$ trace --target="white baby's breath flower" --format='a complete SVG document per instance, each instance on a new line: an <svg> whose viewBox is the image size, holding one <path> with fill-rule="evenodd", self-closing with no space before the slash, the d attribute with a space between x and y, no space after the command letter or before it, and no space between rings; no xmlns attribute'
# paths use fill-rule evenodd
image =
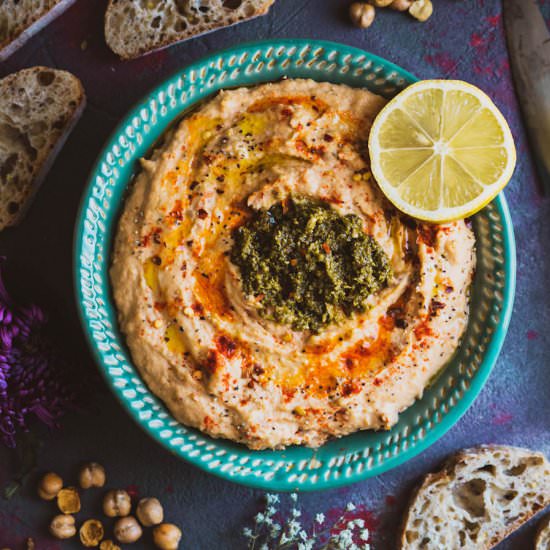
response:
<svg viewBox="0 0 550 550"><path fill-rule="evenodd" d="M248 538L252 538L253 537L253 533L251 529L247 527L245 527L242 532L244 536Z"/></svg>
<svg viewBox="0 0 550 550"><path fill-rule="evenodd" d="M265 520L265 516L264 514L260 512L261 513L256 514L255 519L256 523L260 524L264 522Z"/></svg>
<svg viewBox="0 0 550 550"><path fill-rule="evenodd" d="M265 543L260 546L259 550L270 550L269 547L270 546L266 543Z"/></svg>
<svg viewBox="0 0 550 550"><path fill-rule="evenodd" d="M296 508L293 508L291 511L291 513L292 517L296 518L301 516L301 511Z"/></svg>
<svg viewBox="0 0 550 550"><path fill-rule="evenodd" d="M298 534L299 539L300 539L304 542L306 542L308 537L306 532L305 530L301 530Z"/></svg>
<svg viewBox="0 0 550 550"><path fill-rule="evenodd" d="M266 493L266 501L268 505L270 505L275 504L279 502L279 496L275 494L268 493L267 495Z"/></svg>
<svg viewBox="0 0 550 550"><path fill-rule="evenodd" d="M346 511L353 511L357 508L356 507L352 502L348 503L346 507Z"/></svg>
<svg viewBox="0 0 550 550"><path fill-rule="evenodd" d="M366 528L364 529L362 529L359 536L362 541L368 541L370 536L370 533L368 529Z"/></svg>
<svg viewBox="0 0 550 550"><path fill-rule="evenodd" d="M269 517L273 516L276 512L277 511L275 507L273 506L268 506L265 511L265 514Z"/></svg>
<svg viewBox="0 0 550 550"><path fill-rule="evenodd" d="M317 513L315 517L315 521L320 525L324 523L325 519L325 515L322 513Z"/></svg>
<svg viewBox="0 0 550 550"><path fill-rule="evenodd" d="M296 502L298 497L297 493L291 493L290 497L292 501Z"/></svg>
<svg viewBox="0 0 550 550"><path fill-rule="evenodd" d="M293 538L296 536L301 529L301 524L298 522L294 520L290 520L288 524L288 532L290 537Z"/></svg>

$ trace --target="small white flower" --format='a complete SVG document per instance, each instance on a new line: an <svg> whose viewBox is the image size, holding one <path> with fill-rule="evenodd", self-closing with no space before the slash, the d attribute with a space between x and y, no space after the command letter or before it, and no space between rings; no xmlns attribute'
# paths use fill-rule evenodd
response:
<svg viewBox="0 0 550 550"><path fill-rule="evenodd" d="M301 516L301 511L295 508L294 507L291 511L292 517L296 518Z"/></svg>
<svg viewBox="0 0 550 550"><path fill-rule="evenodd" d="M268 516L273 516L276 512L277 511L275 507L271 505L266 508L265 513Z"/></svg>
<svg viewBox="0 0 550 550"><path fill-rule="evenodd" d="M323 513L318 513L317 515L316 513L315 521L320 525L324 523L325 519L325 517Z"/></svg>
<svg viewBox="0 0 550 550"><path fill-rule="evenodd" d="M270 505L275 504L279 502L279 496L275 494L268 493L267 495L266 493L266 501L268 505Z"/></svg>
<svg viewBox="0 0 550 550"><path fill-rule="evenodd" d="M298 522L294 520L290 520L288 524L288 528L289 536L292 538L296 536L301 529L301 524Z"/></svg>
<svg viewBox="0 0 550 550"><path fill-rule="evenodd" d="M307 534L305 530L301 530L298 534L298 537L304 542L306 542L308 537L307 538Z"/></svg>
<svg viewBox="0 0 550 550"><path fill-rule="evenodd" d="M360 532L360 539L363 541L368 541L370 536L370 533L368 529L366 528Z"/></svg>
<svg viewBox="0 0 550 550"><path fill-rule="evenodd" d="M290 541L291 539L283 532L281 535L280 540L280 544L283 545Z"/></svg>
<svg viewBox="0 0 550 550"><path fill-rule="evenodd" d="M291 493L290 497L292 501L296 502L298 497L297 493Z"/></svg>
<svg viewBox="0 0 550 550"><path fill-rule="evenodd" d="M351 512L349 511L353 511L357 508L356 507L353 503L349 502L346 507L346 511Z"/></svg>
<svg viewBox="0 0 550 550"><path fill-rule="evenodd" d="M262 544L262 546L260 546L259 550L269 550L269 547L267 543L263 543L265 544Z"/></svg>
<svg viewBox="0 0 550 550"><path fill-rule="evenodd" d="M260 512L255 517L255 519L256 523L260 523L260 524L264 522L265 520L265 516L264 514Z"/></svg>
<svg viewBox="0 0 550 550"><path fill-rule="evenodd" d="M251 529L247 527L245 527L242 532L244 536L248 538L252 538L253 537L253 533Z"/></svg>

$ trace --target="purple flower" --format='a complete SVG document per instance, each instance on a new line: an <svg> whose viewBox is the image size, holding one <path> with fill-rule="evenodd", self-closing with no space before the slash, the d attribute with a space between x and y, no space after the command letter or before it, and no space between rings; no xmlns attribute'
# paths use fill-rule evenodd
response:
<svg viewBox="0 0 550 550"><path fill-rule="evenodd" d="M58 420L75 401L75 396L63 376L59 361L44 337L42 333L47 320L45 313L37 306L20 307L13 302L4 285L0 271L0 440L9 447L15 447L17 431L28 431L30 421L37 419L51 427L56 426Z"/></svg>

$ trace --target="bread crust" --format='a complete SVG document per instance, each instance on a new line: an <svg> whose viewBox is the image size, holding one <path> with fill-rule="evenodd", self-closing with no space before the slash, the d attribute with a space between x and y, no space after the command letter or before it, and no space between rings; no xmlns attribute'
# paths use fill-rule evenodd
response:
<svg viewBox="0 0 550 550"><path fill-rule="evenodd" d="M451 482L458 466L481 457L484 453L497 451L506 452L525 452L534 457L542 457L546 462L546 457L540 453L528 449L497 445L483 445L473 448L463 449L452 455L445 460L440 471L426 475L412 492L407 510L401 522L397 546L399 550L405 550L409 547L406 538L407 525L411 519L416 499L431 486L441 481L447 483ZM532 502L532 509L507 526L506 530L501 533L499 537L494 537L483 543L477 542L479 550L489 550L498 544L550 504L550 495L546 489L544 503ZM543 530L542 525L539 534ZM550 515L547 520L550 521Z"/></svg>
<svg viewBox="0 0 550 550"><path fill-rule="evenodd" d="M59 0L56 5L36 18L31 24L26 27L21 27L9 36L8 36L4 42L0 43L0 62L5 60L21 47L34 35L56 18L66 11L76 0Z"/></svg>
<svg viewBox="0 0 550 550"><path fill-rule="evenodd" d="M549 550L550 546L549 544L545 544L545 538L547 543L550 543L550 514L548 514L540 521L535 538L535 550Z"/></svg>
<svg viewBox="0 0 550 550"><path fill-rule="evenodd" d="M0 89L6 88L8 94L10 86L16 83L18 78L28 77L46 71L69 78L77 91L76 97L70 97L75 103L75 107L69 114L57 139L51 142L48 147L36 161L36 170L31 181L23 182L21 186L26 186L24 190L18 211L0 227L0 230L6 227L17 225L22 220L31 204L32 200L63 146L72 130L80 118L86 106L86 95L81 81L71 73L43 66L35 66L9 75L0 80Z"/></svg>
<svg viewBox="0 0 550 550"><path fill-rule="evenodd" d="M104 30L106 42L110 49L122 59L127 60L133 59L160 50L164 49L174 44L224 28L230 27L242 22L247 21L266 14L275 0L259 0L259 4L254 13L248 16L236 18L230 23L212 22L207 29L194 33L190 31L181 32L176 36L167 38L149 46L144 45L137 49L130 51L124 48L120 48L114 38L114 34L110 32L110 18L114 16L114 5L122 1L133 1L131 0L109 0L104 20Z"/></svg>

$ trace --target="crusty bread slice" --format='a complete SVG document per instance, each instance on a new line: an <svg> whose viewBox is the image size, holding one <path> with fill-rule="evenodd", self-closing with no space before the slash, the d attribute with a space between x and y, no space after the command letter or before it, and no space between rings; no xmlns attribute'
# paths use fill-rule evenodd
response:
<svg viewBox="0 0 550 550"><path fill-rule="evenodd" d="M550 550L550 513L544 517L540 524L536 535L535 544L535 550Z"/></svg>
<svg viewBox="0 0 550 550"><path fill-rule="evenodd" d="M9 75L0 80L0 229L16 224L20 220L29 204L31 199L84 108L85 104L85 95L82 85L78 79L68 72L44 67L32 67Z"/></svg>
<svg viewBox="0 0 550 550"><path fill-rule="evenodd" d="M0 0L0 62L5 59L21 46L33 35L47 24L66 10L76 0Z"/></svg>
<svg viewBox="0 0 550 550"><path fill-rule="evenodd" d="M542 454L519 448L503 446L483 446L473 449L465 450L450 458L441 471L427 476L415 494L404 519L399 545L403 550L456 550L463 549L480 550L492 548L535 514L550 504L550 464Z"/></svg>
<svg viewBox="0 0 550 550"><path fill-rule="evenodd" d="M105 18L105 35L108 46L122 58L133 58L149 52L192 37L265 14L275 0L109 0Z"/></svg>

